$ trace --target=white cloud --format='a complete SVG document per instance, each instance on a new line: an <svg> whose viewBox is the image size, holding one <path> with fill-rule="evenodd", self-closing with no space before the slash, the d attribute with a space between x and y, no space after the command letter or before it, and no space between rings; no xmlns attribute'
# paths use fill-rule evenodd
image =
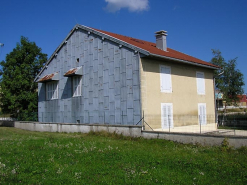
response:
<svg viewBox="0 0 247 185"><path fill-rule="evenodd" d="M110 12L114 12L118 11L123 8L128 8L128 10L133 12L136 11L141 11L148 10L149 7L148 2L150 0L105 0L108 4L107 3L106 10L108 10Z"/></svg>

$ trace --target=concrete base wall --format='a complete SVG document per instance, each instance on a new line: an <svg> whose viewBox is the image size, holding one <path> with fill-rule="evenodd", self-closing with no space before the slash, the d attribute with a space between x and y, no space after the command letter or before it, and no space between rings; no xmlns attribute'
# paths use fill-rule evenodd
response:
<svg viewBox="0 0 247 185"><path fill-rule="evenodd" d="M15 121L15 127L18 128L26 130L34 131L47 132L63 132L72 133L77 132L84 133L88 133L91 131L96 132L105 131L111 133L123 134L124 136L139 137L141 136L141 126L137 126L127 125L123 126L119 125L111 125L91 124L76 124L56 123L49 123L29 122L19 122Z"/></svg>
<svg viewBox="0 0 247 185"><path fill-rule="evenodd" d="M149 139L163 139L177 142L185 144L199 144L203 146L220 146L225 138L227 138L230 146L234 147L235 148L239 148L243 146L247 147L247 137L237 136L229 136L223 135L225 136L219 135L209 135L184 133L176 133L162 132L142 131L142 137Z"/></svg>
<svg viewBox="0 0 247 185"><path fill-rule="evenodd" d="M186 144L199 144L205 146L220 146L223 140L227 137L231 147L238 148L243 146L247 147L247 137L239 136L205 135L201 134L181 133L160 132L158 131L142 131L141 126L137 126L125 125L124 126L118 125L110 125L88 124L76 124L54 123L50 123L28 122L18 122L16 121L14 125L17 128L33 131L50 132L61 132L74 133L72 132L88 133L91 131L96 132L105 131L110 133L114 133L121 134L125 136L137 137L141 137L149 139L164 139Z"/></svg>
<svg viewBox="0 0 247 185"><path fill-rule="evenodd" d="M0 120L0 126L7 127L14 127L15 121L5 120Z"/></svg>

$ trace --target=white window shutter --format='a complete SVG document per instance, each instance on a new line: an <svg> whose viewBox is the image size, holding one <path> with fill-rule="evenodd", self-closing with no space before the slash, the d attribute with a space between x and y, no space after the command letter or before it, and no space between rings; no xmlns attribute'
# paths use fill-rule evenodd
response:
<svg viewBox="0 0 247 185"><path fill-rule="evenodd" d="M162 128L167 127L168 123L167 116L168 116L167 113L167 107L164 103L162 107L162 119L163 125L162 123Z"/></svg>
<svg viewBox="0 0 247 185"><path fill-rule="evenodd" d="M169 127L173 127L173 117L172 108L172 104L168 104L167 106L168 112L168 121Z"/></svg>
<svg viewBox="0 0 247 185"><path fill-rule="evenodd" d="M173 110L172 103L161 103L161 121L162 119L161 123L162 125L161 124L162 129L173 128Z"/></svg>
<svg viewBox="0 0 247 185"><path fill-rule="evenodd" d="M172 92L172 88L171 75L171 67L167 66L160 66L160 72L161 88L161 92Z"/></svg>
<svg viewBox="0 0 247 185"><path fill-rule="evenodd" d="M197 93L200 94L204 95L205 93L205 82L204 73L202 72L196 72L197 86Z"/></svg>
<svg viewBox="0 0 247 185"><path fill-rule="evenodd" d="M73 82L73 96L81 96L81 76L74 76L72 80Z"/></svg>
<svg viewBox="0 0 247 185"><path fill-rule="evenodd" d="M198 112L199 124L204 125L206 125L207 120L206 115L206 103L199 103L198 106Z"/></svg>

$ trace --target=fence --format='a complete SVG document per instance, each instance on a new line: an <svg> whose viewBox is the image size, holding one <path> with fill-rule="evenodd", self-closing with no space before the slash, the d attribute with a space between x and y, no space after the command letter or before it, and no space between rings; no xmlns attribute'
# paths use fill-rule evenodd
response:
<svg viewBox="0 0 247 185"><path fill-rule="evenodd" d="M144 126L144 130L155 131L173 132L186 133L212 134L224 135L247 136L247 114L231 115L220 115L216 118L215 115L209 115L200 117L199 115L189 116L191 115L176 115L165 117L165 118L158 115L147 115L145 113L142 121Z"/></svg>
<svg viewBox="0 0 247 185"><path fill-rule="evenodd" d="M215 121L215 115L207 115L203 116L195 115L180 115L166 116L143 114L143 119L142 121L145 128L145 130L161 131L172 132L186 132L199 133L203 133L212 131L212 132L216 130L217 129L217 125Z"/></svg>
<svg viewBox="0 0 247 185"><path fill-rule="evenodd" d="M226 128L226 127L230 128L234 128L239 129L247 130L247 114L234 114L226 115L222 114L218 116L218 123L219 127Z"/></svg>

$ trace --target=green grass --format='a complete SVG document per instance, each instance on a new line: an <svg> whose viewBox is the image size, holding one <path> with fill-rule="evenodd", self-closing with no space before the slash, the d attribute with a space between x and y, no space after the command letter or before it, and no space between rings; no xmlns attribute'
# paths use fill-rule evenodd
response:
<svg viewBox="0 0 247 185"><path fill-rule="evenodd" d="M79 134L53 133L30 132L13 128L0 127L0 184L107 184L247 184L247 149L243 148L236 150L230 149L226 139L221 147L204 147L197 145L184 145L169 141L153 139L149 140L137 138L124 137L116 134L100 133Z"/></svg>

